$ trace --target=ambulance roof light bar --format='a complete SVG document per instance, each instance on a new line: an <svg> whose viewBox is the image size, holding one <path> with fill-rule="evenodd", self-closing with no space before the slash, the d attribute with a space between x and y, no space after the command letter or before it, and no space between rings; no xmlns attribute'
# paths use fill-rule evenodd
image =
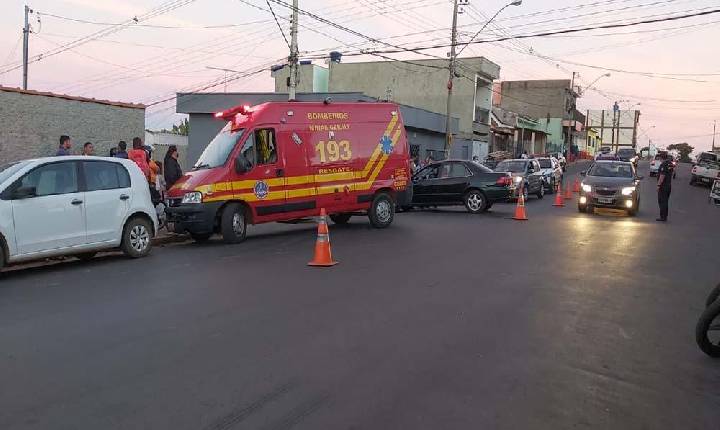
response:
<svg viewBox="0 0 720 430"><path fill-rule="evenodd" d="M249 115L252 111L251 106L247 105L240 105L242 106L237 106L227 110L223 111L216 112L214 115L215 118L227 120L238 114L245 115Z"/></svg>

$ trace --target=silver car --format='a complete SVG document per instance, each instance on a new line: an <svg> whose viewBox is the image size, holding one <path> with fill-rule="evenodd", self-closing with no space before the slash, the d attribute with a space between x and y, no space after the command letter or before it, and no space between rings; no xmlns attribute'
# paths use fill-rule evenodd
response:
<svg viewBox="0 0 720 430"><path fill-rule="evenodd" d="M544 186L549 194L553 194L557 188L558 184L562 183L563 177L563 170L558 160L554 157L545 157L541 158L536 158L540 166L540 173L542 176Z"/></svg>

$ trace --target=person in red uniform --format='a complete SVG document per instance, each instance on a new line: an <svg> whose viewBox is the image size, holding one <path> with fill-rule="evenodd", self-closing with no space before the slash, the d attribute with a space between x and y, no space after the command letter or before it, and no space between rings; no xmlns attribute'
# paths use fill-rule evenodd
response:
<svg viewBox="0 0 720 430"><path fill-rule="evenodd" d="M129 159L135 162L146 177L149 178L150 174L150 170L149 165L147 161L147 154L143 146L143 142L139 137L135 137L132 142L133 149L128 152L128 159Z"/></svg>

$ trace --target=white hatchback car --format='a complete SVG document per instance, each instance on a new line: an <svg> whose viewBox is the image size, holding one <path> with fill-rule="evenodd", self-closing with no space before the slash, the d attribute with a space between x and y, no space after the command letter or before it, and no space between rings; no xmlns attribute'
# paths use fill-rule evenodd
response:
<svg viewBox="0 0 720 430"><path fill-rule="evenodd" d="M0 167L0 268L7 264L62 255L75 255L82 259L92 258L97 251L119 247L126 255L134 258L146 256L152 248L151 240L157 230L158 221L151 199L147 180L135 163L124 159L95 157L65 156L20 161Z"/></svg>

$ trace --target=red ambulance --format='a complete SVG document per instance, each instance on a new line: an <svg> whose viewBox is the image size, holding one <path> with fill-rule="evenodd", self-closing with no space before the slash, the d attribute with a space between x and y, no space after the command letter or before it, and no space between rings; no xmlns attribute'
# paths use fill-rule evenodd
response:
<svg viewBox="0 0 720 430"><path fill-rule="evenodd" d="M193 168L169 190L168 221L173 223L175 232L188 232L197 241L207 240L213 233L220 233L226 243L236 243L244 240L248 224L295 220L317 215L323 207L336 224L347 223L353 215L367 215L375 228L385 228L393 222L395 207L409 204L412 200L411 168L406 133L398 106L391 103L336 103L327 102L270 102L254 106L240 106L215 114L217 119L227 121L226 125L208 145Z"/></svg>

